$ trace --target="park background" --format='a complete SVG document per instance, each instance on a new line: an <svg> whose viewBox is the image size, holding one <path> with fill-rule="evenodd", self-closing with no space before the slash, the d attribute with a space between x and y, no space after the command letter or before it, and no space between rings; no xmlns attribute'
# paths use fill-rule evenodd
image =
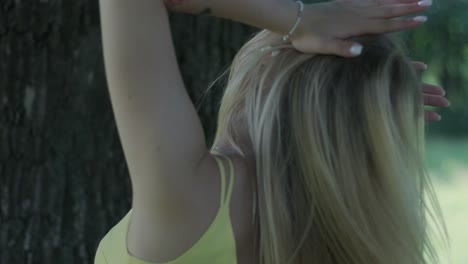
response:
<svg viewBox="0 0 468 264"><path fill-rule="evenodd" d="M128 211L131 205L131 190L129 177L113 116L104 72L98 0L65 0L31 1L3 0L0 4L0 263L92 263L98 242ZM443 86L451 103L450 109L436 109L442 116L442 121L427 126L426 162L435 184L452 243L451 262L442 255L442 263L468 264L468 13L468 0L434 0L434 5L428 13L429 20L423 27L401 34L407 41L409 53L412 59L426 62L430 66L423 76L424 81ZM181 70L191 98L196 104L210 143L214 133L216 112L225 80L220 80L207 95L203 92L229 65L237 51L258 29L214 17L171 14L172 31Z"/></svg>

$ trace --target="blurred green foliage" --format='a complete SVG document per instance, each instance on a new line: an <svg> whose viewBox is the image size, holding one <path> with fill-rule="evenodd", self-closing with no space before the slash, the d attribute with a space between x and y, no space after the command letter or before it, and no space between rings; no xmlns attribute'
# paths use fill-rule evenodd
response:
<svg viewBox="0 0 468 264"><path fill-rule="evenodd" d="M430 10L425 12L429 19L424 26L402 33L403 37L406 39L410 54L413 59L423 61L429 65L429 69L424 74L422 79L426 82L442 86L447 92L447 97L451 102L450 108L442 108L437 110L442 116L443 120L437 123L431 124L428 132L432 134L451 136L468 136L468 0L435 0Z"/></svg>

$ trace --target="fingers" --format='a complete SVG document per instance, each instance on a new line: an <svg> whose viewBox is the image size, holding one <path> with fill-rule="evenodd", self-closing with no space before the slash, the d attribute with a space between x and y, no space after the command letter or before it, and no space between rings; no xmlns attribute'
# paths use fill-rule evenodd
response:
<svg viewBox="0 0 468 264"><path fill-rule="evenodd" d="M445 93L444 89L441 87L433 85L422 83L422 87L424 102L424 106L444 107L448 107L451 103L444 97ZM435 112L427 110L425 110L425 121L429 123L441 120L441 116ZM424 68L425 64L421 62L412 62L413 66L417 68Z"/></svg>
<svg viewBox="0 0 468 264"><path fill-rule="evenodd" d="M423 83L422 85L422 89L423 93L427 94L443 96L445 95L445 91L442 87L434 85Z"/></svg>
<svg viewBox="0 0 468 264"><path fill-rule="evenodd" d="M426 110L425 113L425 121L428 122L440 121L441 120L441 116L435 112Z"/></svg>
<svg viewBox="0 0 468 264"><path fill-rule="evenodd" d="M410 3L419 2L419 0L374 0L381 4L389 4L406 3Z"/></svg>
<svg viewBox="0 0 468 264"><path fill-rule="evenodd" d="M352 57L359 56L362 52L363 48L361 44L349 41L345 41L338 39L324 37L312 44L309 48L313 51L317 53L326 54L331 54L340 56L345 57Z"/></svg>
<svg viewBox="0 0 468 264"><path fill-rule="evenodd" d="M425 83L422 83L421 87L424 94L429 94L434 95L445 96L446 92L445 91L442 87ZM411 61L412 66L417 70L426 70L428 66L424 63L419 61Z"/></svg>
<svg viewBox="0 0 468 264"><path fill-rule="evenodd" d="M383 5L367 9L366 12L370 18L394 18L409 15L414 13L421 12L429 8L429 5L421 5L418 3L411 3L407 4L397 4Z"/></svg>
<svg viewBox="0 0 468 264"><path fill-rule="evenodd" d="M425 94L423 95L424 101L424 105L428 106L441 107L448 107L450 104L448 100L444 97L437 95Z"/></svg>
<svg viewBox="0 0 468 264"><path fill-rule="evenodd" d="M413 67L417 70L426 70L428 66L425 63L417 61L412 61L411 63Z"/></svg>
<svg viewBox="0 0 468 264"><path fill-rule="evenodd" d="M366 5L377 5L392 4L409 3L413 3L421 1L419 0L336 0L336 2L349 3L353 4Z"/></svg>
<svg viewBox="0 0 468 264"><path fill-rule="evenodd" d="M415 18L405 19L387 19L375 21L369 21L368 28L365 33L374 33L372 34L387 33L401 31L417 27L421 25L427 21L427 17L423 16L413 17Z"/></svg>
<svg viewBox="0 0 468 264"><path fill-rule="evenodd" d="M431 0L423 0L423 1L400 4L388 4L368 8L363 11L370 20L367 23L369 27L366 33L375 33L373 34L395 32L409 29L417 27L428 21L426 16L417 16L410 18L401 18L401 17L424 11L428 9L432 3Z"/></svg>

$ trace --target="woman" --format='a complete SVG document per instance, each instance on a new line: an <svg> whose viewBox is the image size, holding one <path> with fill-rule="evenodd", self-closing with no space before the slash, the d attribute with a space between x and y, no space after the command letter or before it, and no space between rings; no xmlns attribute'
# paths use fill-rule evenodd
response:
<svg viewBox="0 0 468 264"><path fill-rule="evenodd" d="M385 33L417 27L424 23L425 17L401 18L427 9L429 3L406 0L383 3L372 1L340 1L306 5L285 0L209 0L165 1L167 9L178 12L211 14L266 29L258 34L239 51L233 63L228 85L221 106L216 140L211 149L207 146L201 124L186 91L177 66L165 5L156 0L100 0L106 70L113 108L132 182L133 193L132 210L102 239L96 254L95 264L152 263L169 263L173 264L202 263L242 264L253 263L426 263L423 254L436 258L426 232L426 203L423 196L430 186L422 161L424 134L423 98L413 66L421 68L422 63L410 64L393 40L385 36L356 36L371 33ZM441 88L425 85L430 104L443 105L448 102L441 96ZM434 119L433 112L426 119Z"/></svg>

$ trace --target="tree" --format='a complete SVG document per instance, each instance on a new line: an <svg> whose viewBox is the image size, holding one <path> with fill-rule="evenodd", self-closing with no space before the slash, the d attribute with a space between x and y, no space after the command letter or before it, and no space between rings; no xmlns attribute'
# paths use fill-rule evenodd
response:
<svg viewBox="0 0 468 264"><path fill-rule="evenodd" d="M98 1L92 0L63 1L59 0L25 2L9 0L4 0L0 6L0 164L0 263L92 263L98 242L128 211L131 205L131 185L110 102L105 76L102 49ZM171 14L171 21L180 66L190 94L196 104L200 104L204 92L209 85L229 64L235 53L255 29L211 17L198 17L187 15ZM222 87L220 82L198 110L207 133L208 141L212 142L216 120L215 116Z"/></svg>

